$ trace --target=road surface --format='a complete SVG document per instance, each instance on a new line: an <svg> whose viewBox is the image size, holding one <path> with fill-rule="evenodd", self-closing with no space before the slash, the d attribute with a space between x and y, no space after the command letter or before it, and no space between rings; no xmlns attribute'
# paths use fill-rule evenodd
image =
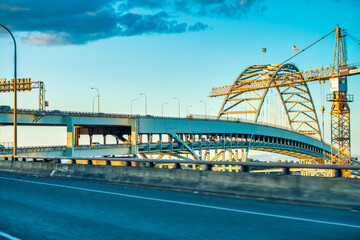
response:
<svg viewBox="0 0 360 240"><path fill-rule="evenodd" d="M118 185L103 184L85 181L58 179L0 173L0 239L131 239L252 239L360 239L360 212L353 210L346 210L259 201L203 195L199 193L187 193Z"/></svg>

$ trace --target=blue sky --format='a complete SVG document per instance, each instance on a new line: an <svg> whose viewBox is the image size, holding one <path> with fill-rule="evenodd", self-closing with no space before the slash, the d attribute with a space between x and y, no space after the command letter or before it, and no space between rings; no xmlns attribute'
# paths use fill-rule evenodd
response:
<svg viewBox="0 0 360 240"><path fill-rule="evenodd" d="M344 0L321 0L317 1L303 0L290 1L278 0L269 1L245 0L177 0L142 0L122 1L102 0L74 1L46 1L5 0L0 3L0 22L12 30L18 42L18 77L30 77L35 81L44 81L46 88L46 96L50 103L50 109L92 112L92 100L96 93L91 87L100 89L101 112L130 113L130 103L132 99L140 98L133 106L133 113L144 114L144 98L138 94L144 92L148 98L148 114L161 115L162 102L170 102L164 107L165 116L177 116L177 102L172 97L180 97L182 117L186 115L187 106L192 105L189 113L204 114L204 105L201 100L206 101L210 115L216 115L223 98L210 99L207 96L213 86L231 84L242 70L253 64L261 64L261 47L266 47L268 51L264 55L264 63L279 63L291 56L293 44L302 49L334 29L337 24L344 25L350 34L360 39L359 17L360 1ZM312 69L332 64L335 35L334 34L293 60L300 70ZM349 78L349 93L355 95L355 101L350 103L351 115L352 152L360 155L360 127L356 123L360 118L359 95L356 89L360 89L360 75ZM0 66L1 78L13 78L13 45L7 33L3 30L0 36ZM37 108L37 91L19 94L19 108ZM360 46L348 39L348 63L360 63ZM317 83L310 83L310 88L317 110L321 105L321 86ZM325 102L325 138L329 141L330 137L329 126L330 122L329 111L332 104ZM27 145L32 141L30 129L20 129L20 145ZM5 128L0 131L0 142L11 141L10 130ZM1 105L12 105L12 94L0 94ZM38 138L40 144L61 141L45 134ZM325 94L329 93L329 83L324 86Z"/></svg>

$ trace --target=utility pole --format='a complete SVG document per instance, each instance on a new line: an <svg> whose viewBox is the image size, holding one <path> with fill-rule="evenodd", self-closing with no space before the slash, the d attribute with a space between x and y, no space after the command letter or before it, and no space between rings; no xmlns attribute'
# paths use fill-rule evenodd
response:
<svg viewBox="0 0 360 240"><path fill-rule="evenodd" d="M9 29L2 24L0 24L11 36L14 44L14 84L13 82L14 88L13 86L14 92L14 109L13 113L14 127L14 131L13 156L13 160L12 158L13 162L16 155L17 157L17 58L16 41L13 35Z"/></svg>

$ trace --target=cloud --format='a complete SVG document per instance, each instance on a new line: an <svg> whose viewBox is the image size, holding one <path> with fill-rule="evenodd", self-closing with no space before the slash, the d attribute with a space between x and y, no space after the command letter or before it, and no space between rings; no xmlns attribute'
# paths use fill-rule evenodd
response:
<svg viewBox="0 0 360 240"><path fill-rule="evenodd" d="M202 31L207 29L208 27L207 25L200 22L198 22L193 25L188 27L188 31Z"/></svg>
<svg viewBox="0 0 360 240"><path fill-rule="evenodd" d="M152 15L145 15L129 13L123 15L118 18L118 22L121 26L121 30L119 31L119 35L127 36L147 34L155 32L158 33L181 33L187 31L187 23L179 23L174 20L169 20L169 16L166 12L162 12Z"/></svg>
<svg viewBox="0 0 360 240"><path fill-rule="evenodd" d="M259 0L144 0L96 0L78 1L68 0L56 1L34 0L3 0L0 4L0 22L8 27L14 32L26 33L23 39L24 43L34 43L40 45L51 45L84 44L91 41L119 36L130 36L156 34L170 34L203 31L210 28L207 24L196 20L200 17L205 18L239 18L251 8L258 5ZM195 20L193 24L181 21L182 17Z"/></svg>
<svg viewBox="0 0 360 240"><path fill-rule="evenodd" d="M35 34L23 39L23 42L28 43L34 43L38 45L63 45L70 44L70 42L68 41L66 36L63 36L59 34L51 33L37 33L39 34Z"/></svg>
<svg viewBox="0 0 360 240"><path fill-rule="evenodd" d="M246 13L253 7L258 5L262 0L195 0L191 1L187 0L178 0L174 1L174 5L177 10L185 13L190 15L204 17L227 18L240 18Z"/></svg>

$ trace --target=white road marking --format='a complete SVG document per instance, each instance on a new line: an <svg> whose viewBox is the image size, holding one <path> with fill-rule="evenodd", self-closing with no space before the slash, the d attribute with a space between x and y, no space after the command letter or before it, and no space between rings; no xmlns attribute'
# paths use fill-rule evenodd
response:
<svg viewBox="0 0 360 240"><path fill-rule="evenodd" d="M332 225L354 228L359 228L360 230L360 225L354 225L341 223L333 222L318 220L304 218L273 214L243 210L229 208L214 206L200 204L185 202L163 199L139 196L106 191L90 189L56 184L47 183L18 179L4 177L0 177L0 179L10 180L36 184L63 188L84 191L98 193L106 194L130 198L146 200L161 202L176 204L204 208L220 210L248 214L263 216L277 218L293 220L300 221L316 223Z"/></svg>
<svg viewBox="0 0 360 240"><path fill-rule="evenodd" d="M0 231L0 236L6 238L10 240L20 240L20 239L6 233Z"/></svg>

